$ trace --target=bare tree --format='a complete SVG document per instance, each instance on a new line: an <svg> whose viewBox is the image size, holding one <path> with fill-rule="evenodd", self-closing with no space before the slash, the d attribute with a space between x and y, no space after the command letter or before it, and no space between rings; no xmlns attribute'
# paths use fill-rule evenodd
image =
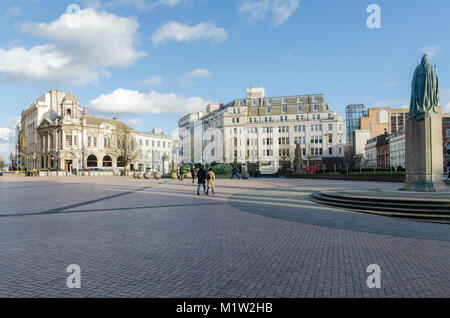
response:
<svg viewBox="0 0 450 318"><path fill-rule="evenodd" d="M137 160L139 153L139 149L137 143L137 141L129 130L124 132L116 132L116 148L118 155L118 161L120 157L121 164L124 166L124 175L128 175L128 166L132 163Z"/></svg>
<svg viewBox="0 0 450 318"><path fill-rule="evenodd" d="M0 171L2 171L5 165L5 161L1 156L0 158Z"/></svg>

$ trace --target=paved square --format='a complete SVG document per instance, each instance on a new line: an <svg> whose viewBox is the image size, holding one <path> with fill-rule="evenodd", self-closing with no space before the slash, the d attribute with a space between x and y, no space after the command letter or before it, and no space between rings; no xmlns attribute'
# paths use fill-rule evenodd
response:
<svg viewBox="0 0 450 318"><path fill-rule="evenodd" d="M0 178L0 297L381 297L450 297L450 225L425 223L354 213L319 205L309 201L309 193L326 189L353 189L396 188L399 184L287 179L217 180L217 195L197 196L195 186L187 180L182 182L166 179L160 181L113 177L32 178L5 176ZM368 289L366 267L371 264L380 264L382 273L381 289ZM81 289L69 289L66 285L68 264L78 264L81 268Z"/></svg>

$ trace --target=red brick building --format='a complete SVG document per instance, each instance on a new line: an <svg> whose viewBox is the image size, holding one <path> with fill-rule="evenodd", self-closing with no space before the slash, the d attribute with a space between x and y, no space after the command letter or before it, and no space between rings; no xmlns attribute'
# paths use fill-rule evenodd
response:
<svg viewBox="0 0 450 318"><path fill-rule="evenodd" d="M377 137L376 151L377 157L377 168L380 169L390 169L390 146L388 136L389 136L386 132L385 134L378 136Z"/></svg>

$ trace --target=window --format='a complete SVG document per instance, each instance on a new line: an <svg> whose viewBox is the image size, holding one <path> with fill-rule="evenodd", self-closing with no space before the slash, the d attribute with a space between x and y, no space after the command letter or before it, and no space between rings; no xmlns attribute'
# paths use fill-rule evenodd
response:
<svg viewBox="0 0 450 318"><path fill-rule="evenodd" d="M329 144L333 143L333 135L329 134L331 135L328 135L328 143L331 143Z"/></svg>
<svg viewBox="0 0 450 318"><path fill-rule="evenodd" d="M282 111L283 109L283 113L286 113L287 111L287 106L283 106ZM285 102L284 101L284 103L285 103Z"/></svg>
<svg viewBox="0 0 450 318"><path fill-rule="evenodd" d="M97 147L97 137L94 137L93 139L94 143L94 147Z"/></svg>
<svg viewBox="0 0 450 318"><path fill-rule="evenodd" d="M125 167L125 164L124 157L120 156L117 159L117 167Z"/></svg>
<svg viewBox="0 0 450 318"><path fill-rule="evenodd" d="M147 138L146 143L147 148L149 145L149 140Z"/></svg>
<svg viewBox="0 0 450 318"><path fill-rule="evenodd" d="M329 155L332 155L333 153L331 146L329 149Z"/></svg>
<svg viewBox="0 0 450 318"><path fill-rule="evenodd" d="M143 142L143 140L141 138L139 141L139 145L142 146Z"/></svg>
<svg viewBox="0 0 450 318"><path fill-rule="evenodd" d="M313 107L314 111L317 111L318 109L318 105L316 104L315 103Z"/></svg>
<svg viewBox="0 0 450 318"><path fill-rule="evenodd" d="M155 142L156 141L152 140L152 147L155 147Z"/></svg>
<svg viewBox="0 0 450 318"><path fill-rule="evenodd" d="M88 147L91 147L92 145L92 137L88 136Z"/></svg>
<svg viewBox="0 0 450 318"><path fill-rule="evenodd" d="M97 167L97 157L93 155L89 155L91 156L88 156L87 161L87 167Z"/></svg>
<svg viewBox="0 0 450 318"><path fill-rule="evenodd" d="M450 129L446 129L446 134L447 138L450 138Z"/></svg>
<svg viewBox="0 0 450 318"><path fill-rule="evenodd" d="M159 140L157 143L158 148L159 147L161 146L161 142Z"/></svg>
<svg viewBox="0 0 450 318"><path fill-rule="evenodd" d="M333 130L333 124L328 124L328 130L331 131Z"/></svg>
<svg viewBox="0 0 450 318"><path fill-rule="evenodd" d="M66 145L67 147L71 147L72 145L72 135L66 135Z"/></svg>
<svg viewBox="0 0 450 318"><path fill-rule="evenodd" d="M269 113L270 115L271 111L271 107L267 107L267 113Z"/></svg>
<svg viewBox="0 0 450 318"><path fill-rule="evenodd" d="M249 118L249 123L252 123L252 118Z"/></svg>
<svg viewBox="0 0 450 318"><path fill-rule="evenodd" d="M73 144L76 148L77 144L77 137L79 136L75 135L73 137ZM51 143L53 140L54 139L51 139Z"/></svg>
<svg viewBox="0 0 450 318"><path fill-rule="evenodd" d="M108 156L104 156L103 161L103 167L112 167L112 161L111 157L107 155Z"/></svg>

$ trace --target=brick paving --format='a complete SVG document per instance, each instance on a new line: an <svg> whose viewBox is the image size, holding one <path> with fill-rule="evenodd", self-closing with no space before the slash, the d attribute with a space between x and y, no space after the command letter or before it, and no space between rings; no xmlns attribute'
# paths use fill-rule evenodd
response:
<svg viewBox="0 0 450 318"><path fill-rule="evenodd" d="M335 213L354 214L314 204L299 194L325 189L365 189L393 187L398 185L388 184L336 181L269 179L242 181L218 180L216 196L196 196L192 183L167 180L137 180L117 177L101 178L24 178L7 176L0 179L0 297L450 297L450 241L441 235L435 240L431 234L416 235L410 228L422 224L429 231L443 232L448 225L420 223L375 216L355 222L337 217ZM382 271L382 289L368 289L366 268L370 264L379 264ZM66 288L66 266L77 263L81 268L81 289ZM383 226L367 228L369 224L382 224L388 222L393 231L386 233L382 231ZM279 190L293 195L277 198ZM266 202L257 198L264 192ZM363 215L353 214L359 219Z"/></svg>

